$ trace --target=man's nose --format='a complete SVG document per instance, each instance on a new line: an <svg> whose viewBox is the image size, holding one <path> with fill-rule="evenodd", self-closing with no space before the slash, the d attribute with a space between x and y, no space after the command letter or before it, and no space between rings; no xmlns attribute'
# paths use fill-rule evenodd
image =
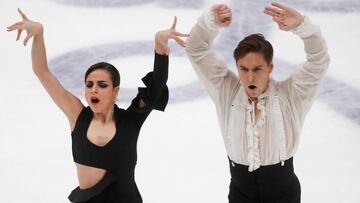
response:
<svg viewBox="0 0 360 203"><path fill-rule="evenodd" d="M248 74L248 82L253 82L254 80L255 75L254 74L252 71L249 71Z"/></svg>

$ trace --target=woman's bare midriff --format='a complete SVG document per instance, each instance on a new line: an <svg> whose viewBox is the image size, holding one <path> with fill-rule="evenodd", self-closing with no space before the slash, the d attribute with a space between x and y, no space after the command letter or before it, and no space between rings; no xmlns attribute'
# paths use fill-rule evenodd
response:
<svg viewBox="0 0 360 203"><path fill-rule="evenodd" d="M104 169L87 166L80 164L76 163L77 173L79 184L79 188L82 189L88 189L94 186L105 176L106 172L106 170Z"/></svg>

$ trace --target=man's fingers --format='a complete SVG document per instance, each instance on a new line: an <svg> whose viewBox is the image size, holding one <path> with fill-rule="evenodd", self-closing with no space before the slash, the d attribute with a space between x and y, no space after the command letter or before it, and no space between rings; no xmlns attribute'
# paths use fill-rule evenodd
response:
<svg viewBox="0 0 360 203"><path fill-rule="evenodd" d="M222 4L221 8L220 6L220 11L225 10L230 8L225 4Z"/></svg>
<svg viewBox="0 0 360 203"><path fill-rule="evenodd" d="M227 19L231 19L232 14L230 13L225 13L227 14L223 14L219 15L220 19L221 20L225 20L227 17Z"/></svg>
<svg viewBox="0 0 360 203"><path fill-rule="evenodd" d="M218 13L220 14L231 13L231 9L230 8L226 8L228 9L220 10Z"/></svg>
<svg viewBox="0 0 360 203"><path fill-rule="evenodd" d="M24 29L19 29L17 35L16 41L18 41L20 38L21 34L23 30Z"/></svg>
<svg viewBox="0 0 360 203"><path fill-rule="evenodd" d="M273 19L276 23L283 24L285 25L282 18L275 16L274 15Z"/></svg>
<svg viewBox="0 0 360 203"><path fill-rule="evenodd" d="M284 30L284 29L288 27L287 24L284 23L283 19L282 19L278 17L274 17L273 19L275 23L276 22L279 26L279 28Z"/></svg>
<svg viewBox="0 0 360 203"><path fill-rule="evenodd" d="M266 10L264 10L264 13L272 17L284 18L282 17L286 16L284 14L280 14L272 11Z"/></svg>
<svg viewBox="0 0 360 203"><path fill-rule="evenodd" d="M228 20L220 24L220 26L226 27L230 26L232 21L230 20Z"/></svg>
<svg viewBox="0 0 360 203"><path fill-rule="evenodd" d="M273 7L265 7L265 11L268 11L274 14L279 16L284 15L284 11Z"/></svg>
<svg viewBox="0 0 360 203"><path fill-rule="evenodd" d="M213 11L220 11L218 10L223 9L221 8L225 6L226 7L227 7L226 4L215 4L217 5L213 5L212 8Z"/></svg>
<svg viewBox="0 0 360 203"><path fill-rule="evenodd" d="M284 24L278 24L279 29L286 31L290 30L289 29L289 27Z"/></svg>
<svg viewBox="0 0 360 203"><path fill-rule="evenodd" d="M269 11L270 10L266 10L265 8L264 13L273 17L274 15L274 13Z"/></svg>
<svg viewBox="0 0 360 203"><path fill-rule="evenodd" d="M223 27L223 25L228 25L226 24L230 25L232 20L231 14L230 16L228 16L220 18L220 23Z"/></svg>
<svg viewBox="0 0 360 203"><path fill-rule="evenodd" d="M276 7L281 9L286 10L289 8L281 4L274 2L272 2L272 5Z"/></svg>
<svg viewBox="0 0 360 203"><path fill-rule="evenodd" d="M24 13L19 9L21 8L18 8L18 12L19 12L23 20L28 20L28 19Z"/></svg>

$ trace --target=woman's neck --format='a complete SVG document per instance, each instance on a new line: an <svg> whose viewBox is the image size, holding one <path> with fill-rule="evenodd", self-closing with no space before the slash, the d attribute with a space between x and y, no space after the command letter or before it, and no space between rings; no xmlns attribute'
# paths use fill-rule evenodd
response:
<svg viewBox="0 0 360 203"><path fill-rule="evenodd" d="M99 121L104 124L106 124L112 122L114 119L114 105L110 106L112 107L109 107L106 111L97 113L94 113L93 119Z"/></svg>

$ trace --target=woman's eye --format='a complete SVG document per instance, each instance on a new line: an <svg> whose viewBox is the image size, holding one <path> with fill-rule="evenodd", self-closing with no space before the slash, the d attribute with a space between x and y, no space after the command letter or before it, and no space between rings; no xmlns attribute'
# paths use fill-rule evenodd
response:
<svg viewBox="0 0 360 203"><path fill-rule="evenodd" d="M86 83L86 87L88 88L92 88L93 86L93 84L91 83Z"/></svg>
<svg viewBox="0 0 360 203"><path fill-rule="evenodd" d="M108 85L103 83L100 83L99 86L100 88L104 88L108 87Z"/></svg>

